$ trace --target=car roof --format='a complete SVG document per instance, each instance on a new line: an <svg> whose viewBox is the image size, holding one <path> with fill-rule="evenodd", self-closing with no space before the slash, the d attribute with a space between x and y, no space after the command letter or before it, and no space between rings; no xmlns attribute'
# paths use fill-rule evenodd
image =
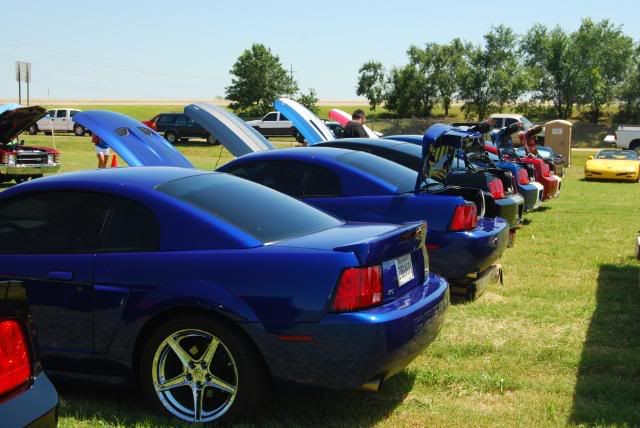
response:
<svg viewBox="0 0 640 428"><path fill-rule="evenodd" d="M324 145L329 146L332 144L348 143L361 144L383 148L389 148L410 143L395 140L378 138L346 138L342 139L338 139L323 143L320 143L315 146L320 146Z"/></svg>
<svg viewBox="0 0 640 428"><path fill-rule="evenodd" d="M73 172L53 175L24 183L6 190L0 196L5 197L26 192L55 189L67 188L93 190L109 187L135 187L142 190L151 190L160 185L173 180L201 174L213 174L210 172L188 168L166 167L127 167L125 168L112 168Z"/></svg>
<svg viewBox="0 0 640 428"><path fill-rule="evenodd" d="M352 150L339 148L309 146L311 147L297 147L274 150L269 150L258 152L250 153L251 159L264 158L272 158L297 159L301 158L305 159L314 158L325 160L333 160L341 155L353 152Z"/></svg>

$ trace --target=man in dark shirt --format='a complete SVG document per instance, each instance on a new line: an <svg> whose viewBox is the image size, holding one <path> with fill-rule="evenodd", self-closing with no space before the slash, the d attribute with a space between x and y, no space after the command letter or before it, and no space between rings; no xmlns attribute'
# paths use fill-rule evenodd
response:
<svg viewBox="0 0 640 428"><path fill-rule="evenodd" d="M353 112L352 119L345 127L343 138L364 138L368 137L368 136L363 126L366 120L364 110L358 109Z"/></svg>

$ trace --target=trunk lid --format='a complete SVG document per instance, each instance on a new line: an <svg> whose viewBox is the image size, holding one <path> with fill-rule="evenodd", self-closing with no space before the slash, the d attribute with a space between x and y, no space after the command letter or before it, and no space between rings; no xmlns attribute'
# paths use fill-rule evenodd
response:
<svg viewBox="0 0 640 428"><path fill-rule="evenodd" d="M274 103L274 108L278 111L286 116L292 123L295 128L302 134L309 145L313 145L322 142L332 141L334 138L333 134L323 121L305 107L293 100L286 98L279 98Z"/></svg>
<svg viewBox="0 0 640 428"><path fill-rule="evenodd" d="M249 153L269 150L273 150L274 146L270 142L251 126L234 114L221 107L206 103L196 103L185 106L184 113L190 118L198 123L224 146L233 156L238 157Z"/></svg>
<svg viewBox="0 0 640 428"><path fill-rule="evenodd" d="M381 265L382 269L383 289L383 303L397 298L413 287L424 282L428 271L428 256L425 249L426 225L423 221L398 225L348 223L342 226L325 230L320 232L279 242L272 245L290 247L322 249L353 253L358 259L360 267Z"/></svg>
<svg viewBox="0 0 640 428"><path fill-rule="evenodd" d="M193 168L192 164L173 146L157 133L142 123L132 118L122 114L108 111L90 110L77 113L74 117L74 121L94 133L119 155L129 166L169 166L189 168Z"/></svg>

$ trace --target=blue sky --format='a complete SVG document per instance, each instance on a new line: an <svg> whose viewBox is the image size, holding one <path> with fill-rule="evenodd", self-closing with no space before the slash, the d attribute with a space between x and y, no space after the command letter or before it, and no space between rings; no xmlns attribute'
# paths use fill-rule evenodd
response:
<svg viewBox="0 0 640 428"><path fill-rule="evenodd" d="M408 0L324 2L279 1L220 1L110 0L104 1L72 0L56 2L36 0L3 1L2 38L0 45L0 98L17 97L14 60L26 60L32 63L31 97L38 98L210 98L223 95L231 80L229 70L241 52L255 42L264 43L276 53L287 68L293 65L294 75L302 89L315 88L321 98L354 98L358 67L373 58L388 66L404 64L406 49L412 44L421 45L428 42L446 42L457 36L477 44L492 25L507 24L522 34L536 21L573 31L579 26L581 18L610 19L636 41L640 41L640 7L636 1L488 1L484 2L461 0L453 2Z"/></svg>

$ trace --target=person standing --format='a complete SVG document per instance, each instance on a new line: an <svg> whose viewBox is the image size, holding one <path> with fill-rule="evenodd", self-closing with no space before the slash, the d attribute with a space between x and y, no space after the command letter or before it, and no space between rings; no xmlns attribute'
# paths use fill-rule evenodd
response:
<svg viewBox="0 0 640 428"><path fill-rule="evenodd" d="M353 112L352 116L352 120L347 123L344 130L343 138L367 138L368 136L364 126L366 119L364 111L360 109L358 109Z"/></svg>
<svg viewBox="0 0 640 428"><path fill-rule="evenodd" d="M98 168L106 168L109 157L111 153L109 146L94 133L93 132L92 138L92 142L95 146L96 154L98 161Z"/></svg>

